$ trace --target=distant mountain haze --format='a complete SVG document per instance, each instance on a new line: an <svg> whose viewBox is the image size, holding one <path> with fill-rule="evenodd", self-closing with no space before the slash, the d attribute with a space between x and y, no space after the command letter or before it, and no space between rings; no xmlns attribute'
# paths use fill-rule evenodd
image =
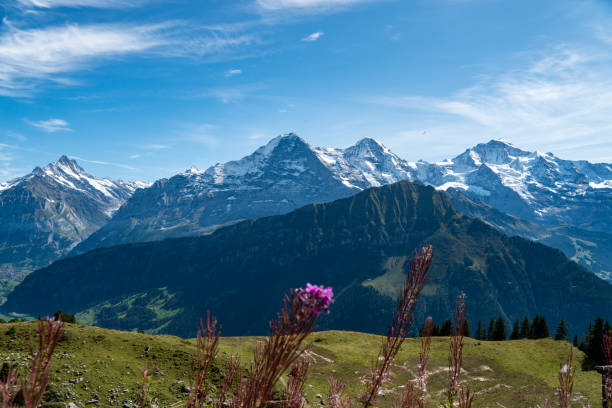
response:
<svg viewBox="0 0 612 408"><path fill-rule="evenodd" d="M287 214L245 221L219 229L207 236L130 244L98 249L79 256L61 260L28 276L9 296L2 310L44 315L59 309L77 314L82 322L118 329L135 329L191 336L200 317L210 310L219 317L226 335L266 334L268 320L278 311L284 291L311 282L333 286L337 296L330 315L322 319L320 327L381 333L385 330L414 249L432 243L435 255L429 282L419 300L417 323L430 314L438 321L448 318L460 291L466 291L470 323L501 316L509 322L527 315L543 314L551 325L563 318L569 322L571 333L581 333L593 316L612 316L612 286L567 258L558 250L517 237L510 238L484 223L461 215L453 207L448 195L424 185L404 181L363 191L353 196L322 204L308 205Z"/></svg>

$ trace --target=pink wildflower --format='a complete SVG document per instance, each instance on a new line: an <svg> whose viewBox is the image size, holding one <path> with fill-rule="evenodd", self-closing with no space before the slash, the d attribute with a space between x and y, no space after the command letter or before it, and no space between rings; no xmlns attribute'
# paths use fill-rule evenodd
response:
<svg viewBox="0 0 612 408"><path fill-rule="evenodd" d="M305 289L299 289L296 291L301 297L304 302L310 309L313 314L317 315L323 312L328 312L329 307L333 300L333 291L331 287L324 288L321 284L321 286L314 285L307 283Z"/></svg>

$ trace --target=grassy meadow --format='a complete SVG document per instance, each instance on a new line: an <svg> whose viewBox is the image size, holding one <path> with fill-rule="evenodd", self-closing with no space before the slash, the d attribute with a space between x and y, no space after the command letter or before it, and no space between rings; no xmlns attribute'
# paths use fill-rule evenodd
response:
<svg viewBox="0 0 612 408"><path fill-rule="evenodd" d="M142 381L142 370L147 369L155 373L150 388L150 395L159 407L179 407L187 394L195 347L194 341L171 336L116 331L70 323L54 357L51 382L47 394L47 407L65 407L71 402L78 406L114 406L125 407L136 406ZM556 402L555 388L559 366L567 357L570 344L549 339L494 342L466 339L462 380L467 381L476 393L475 407L534 407L541 397L547 397ZM310 347L306 355L311 361L306 395L309 406L324 405L326 398L327 380L331 375L346 383L348 397L355 399L360 389L361 379L366 373L372 358L376 356L381 337L360 333L335 331L313 333L309 339ZM404 382L415 375L420 339L408 339L395 361L391 383L387 384L379 401L379 406L392 406ZM0 325L0 360L5 361L23 361L28 353L28 337L35 334L35 323L6 323ZM435 407L443 400L443 390L447 375L448 338L440 337L432 340L429 387L430 400L428 406ZM240 355L243 366L248 365L256 337L221 338L219 356L212 377L213 383L222 377L229 355ZM600 379L598 373L581 371L579 367L584 356L582 352L574 350L577 367L575 389L575 402L577 407L588 401L595 406L599 403Z"/></svg>

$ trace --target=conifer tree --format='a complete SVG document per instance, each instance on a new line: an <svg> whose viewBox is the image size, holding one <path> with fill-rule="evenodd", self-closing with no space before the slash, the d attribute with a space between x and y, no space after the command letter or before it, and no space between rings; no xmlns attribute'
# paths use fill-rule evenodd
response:
<svg viewBox="0 0 612 408"><path fill-rule="evenodd" d="M471 329L468 320L464 320L462 331L463 331L463 335L466 337L472 337L471 333Z"/></svg>
<svg viewBox="0 0 612 408"><path fill-rule="evenodd" d="M567 340L568 330L566 323L564 319L561 319L561 320L557 326L556 331L554 338L556 340Z"/></svg>
<svg viewBox="0 0 612 408"><path fill-rule="evenodd" d="M520 333L520 338L528 338L530 335L531 330L529 318L526 315L522 321Z"/></svg>
<svg viewBox="0 0 612 408"><path fill-rule="evenodd" d="M487 335L487 339L489 340L493 340L494 329L495 327L495 323L494 319L491 319L490 322Z"/></svg>
<svg viewBox="0 0 612 408"><path fill-rule="evenodd" d="M450 336L452 331L452 324L451 320L445 320L442 325L440 329L440 336Z"/></svg>
<svg viewBox="0 0 612 408"><path fill-rule="evenodd" d="M576 336L575 334L573 342L573 346L578 348L579 346L579 342L577 334Z"/></svg>
<svg viewBox="0 0 612 408"><path fill-rule="evenodd" d="M516 340L520 338L520 324L519 320L516 320L513 325L513 329L511 334L510 336L510 340Z"/></svg>
<svg viewBox="0 0 612 408"><path fill-rule="evenodd" d="M500 341L507 340L508 336L505 323L505 321L500 317L496 320L493 335L493 340Z"/></svg>
<svg viewBox="0 0 612 408"><path fill-rule="evenodd" d="M485 340L486 338L485 334L483 329L481 320L479 320L478 323L476 335L476 339L481 340Z"/></svg>

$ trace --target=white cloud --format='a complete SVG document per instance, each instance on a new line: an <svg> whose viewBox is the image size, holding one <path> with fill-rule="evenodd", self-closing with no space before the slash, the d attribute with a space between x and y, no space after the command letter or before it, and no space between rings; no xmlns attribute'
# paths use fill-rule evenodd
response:
<svg viewBox="0 0 612 408"><path fill-rule="evenodd" d="M19 97L29 97L40 85L48 82L65 85L73 85L77 83L68 76L99 61L130 54L145 53L152 55L166 57L183 57L194 56L199 57L216 53L221 53L250 44L254 37L216 28L191 28L177 22L169 22L161 24L132 26L123 24L69 25L22 30L13 26L5 20L6 31L0 35L0 95Z"/></svg>
<svg viewBox="0 0 612 408"><path fill-rule="evenodd" d="M146 148L144 149L151 150L160 150L167 149L171 146L167 145L161 144L148 144L142 147Z"/></svg>
<svg viewBox="0 0 612 408"><path fill-rule="evenodd" d="M85 7L98 8L124 8L135 7L143 3L143 1L127 0L17 0L18 5L24 8L42 8L46 9L51 8L65 7L70 8L81 8Z"/></svg>
<svg viewBox="0 0 612 408"><path fill-rule="evenodd" d="M117 167L130 170L137 170L137 169L131 166L125 164L113 162L104 161L96 160L91 160L85 159L81 157L75 156L70 156L70 158L76 160L88 163Z"/></svg>
<svg viewBox="0 0 612 408"><path fill-rule="evenodd" d="M249 96L256 92L267 88L262 84L247 84L239 87L219 88L212 88L198 94L194 97L210 98L214 98L225 104L240 102Z"/></svg>
<svg viewBox="0 0 612 408"><path fill-rule="evenodd" d="M264 10L277 11L296 9L307 10L326 10L344 6L348 6L359 3L363 3L369 1L378 1L376 0L256 0L257 5Z"/></svg>
<svg viewBox="0 0 612 408"><path fill-rule="evenodd" d="M132 154L134 155L130 155L129 158L130 159L137 159L141 157L141 154Z"/></svg>
<svg viewBox="0 0 612 408"><path fill-rule="evenodd" d="M242 74L242 70L240 69L231 69L226 72L225 76L228 77L236 75L238 75Z"/></svg>
<svg viewBox="0 0 612 408"><path fill-rule="evenodd" d="M448 131L449 143L455 143L452 139L465 143L467 139L487 140L493 138L511 139L515 144L527 147L547 146L557 151L568 152L571 148L587 150L587 144L610 144L612 101L612 71L609 67L612 57L601 54L591 54L570 49L563 45L552 50L523 69L510 71L500 76L484 78L469 88L462 89L446 97L433 97L414 95L371 98L370 102L407 109L415 113L425 113L422 126L430 125Z"/></svg>
<svg viewBox="0 0 612 408"><path fill-rule="evenodd" d="M68 122L62 119L51 118L47 120L35 121L26 120L27 123L45 132L52 133L60 131L73 131L70 127Z"/></svg>
<svg viewBox="0 0 612 408"><path fill-rule="evenodd" d="M316 41L325 34L324 33L324 32L319 31L317 32L311 33L311 34L301 39L301 41L306 42L312 42Z"/></svg>

